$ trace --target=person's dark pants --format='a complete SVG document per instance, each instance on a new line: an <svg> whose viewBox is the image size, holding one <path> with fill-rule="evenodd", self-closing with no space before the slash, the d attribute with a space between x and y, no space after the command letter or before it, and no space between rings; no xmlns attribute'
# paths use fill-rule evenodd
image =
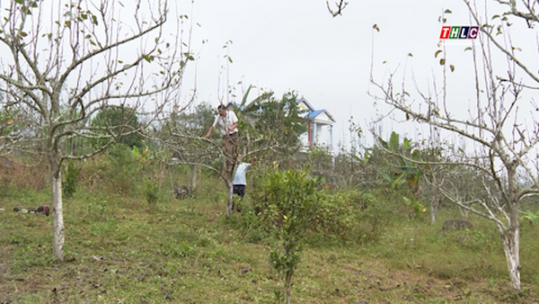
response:
<svg viewBox="0 0 539 304"><path fill-rule="evenodd" d="M239 195L242 199L244 197L245 191L245 185L233 185L233 194Z"/></svg>
<svg viewBox="0 0 539 304"><path fill-rule="evenodd" d="M233 185L233 194L240 196L243 199L245 192L245 185ZM241 211L239 207L239 206L235 205L236 209L239 213ZM234 201L233 199L233 204L232 209L234 209Z"/></svg>

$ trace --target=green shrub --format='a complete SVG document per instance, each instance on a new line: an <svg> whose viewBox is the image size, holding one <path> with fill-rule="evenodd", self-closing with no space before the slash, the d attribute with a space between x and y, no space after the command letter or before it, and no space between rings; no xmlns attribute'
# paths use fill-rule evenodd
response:
<svg viewBox="0 0 539 304"><path fill-rule="evenodd" d="M369 193L363 193L353 190L331 194L325 194L316 213L316 225L312 227L317 227L317 238L326 240L355 241L365 242L378 240L391 220L394 212L390 201L379 199L374 195Z"/></svg>
<svg viewBox="0 0 539 304"><path fill-rule="evenodd" d="M490 251L493 246L492 240L486 235L482 232L478 230L467 230L455 231L449 234L449 240L457 244L461 247L473 251Z"/></svg>
<svg viewBox="0 0 539 304"><path fill-rule="evenodd" d="M150 207L154 207L158 199L159 185L153 180L150 179L146 181L146 190L145 188L146 199L150 206Z"/></svg>
<svg viewBox="0 0 539 304"><path fill-rule="evenodd" d="M355 191L348 191L346 192L339 192L334 194L324 193L320 202L314 218L316 222L313 226L317 228L318 237L326 240L333 239L346 240L350 239L352 231L356 229L359 214L365 208L358 200L359 193Z"/></svg>
<svg viewBox="0 0 539 304"><path fill-rule="evenodd" d="M318 206L319 198L317 191L318 180L309 177L306 171L296 169L284 171L268 171L262 180L258 200L264 201L265 208L264 213L281 245L274 247L270 254L270 260L274 268L282 277L284 281L284 295L286 299L286 303L290 303L292 277L300 261L300 254L306 241L306 233L312 222Z"/></svg>
<svg viewBox="0 0 539 304"><path fill-rule="evenodd" d="M86 223L98 222L104 222L108 221L111 217L110 205L109 200L106 196L98 195L94 194L86 196L81 193L77 199L84 201L83 209L81 210L84 214L83 218Z"/></svg>
<svg viewBox="0 0 539 304"><path fill-rule="evenodd" d="M245 198L243 199L241 208L242 212L236 216L232 216L227 222L233 226L241 230L243 238L248 242L253 243L258 243L263 241L267 239L271 236L269 225L266 225L263 218L257 214L251 204L245 204Z"/></svg>
<svg viewBox="0 0 539 304"><path fill-rule="evenodd" d="M309 225L305 232L310 242L323 243L328 242L333 243L352 242L364 242L377 241L386 229L389 224L402 206L400 201L397 202L389 197L383 191L370 193L356 190L327 192L318 192L319 199L310 216ZM268 187L267 174L262 173L257 178L251 191L251 204L244 205L241 217L235 223L251 241L261 240L268 231L267 227L274 225L276 221L281 221L276 216L275 204L271 202L271 192Z"/></svg>
<svg viewBox="0 0 539 304"><path fill-rule="evenodd" d="M133 193L136 189L137 182L139 179L141 171L141 167L132 149L122 144L115 144L110 151L108 156L109 168L108 174L114 188L115 192L124 193Z"/></svg>
<svg viewBox="0 0 539 304"><path fill-rule="evenodd" d="M77 189L77 181L81 168L76 167L71 159L69 159L67 163L67 167L64 174L65 179L64 180L62 184L63 195L67 198L71 198L76 191Z"/></svg>
<svg viewBox="0 0 539 304"><path fill-rule="evenodd" d="M383 195L365 193L361 195L361 203L364 207L363 211L359 214L357 223L359 226L359 230L362 232L361 237L362 241L377 241L386 230L388 226L392 221L396 212L393 206L393 202L389 200L385 200Z"/></svg>

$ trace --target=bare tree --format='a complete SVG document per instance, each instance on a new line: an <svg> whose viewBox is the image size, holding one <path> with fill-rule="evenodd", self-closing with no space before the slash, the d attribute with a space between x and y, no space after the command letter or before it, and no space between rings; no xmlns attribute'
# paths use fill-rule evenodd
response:
<svg viewBox="0 0 539 304"><path fill-rule="evenodd" d="M2 54L0 61L0 93L4 95L3 107L19 109L31 123L31 135L40 141L41 148L38 152L45 156L50 169L51 199L51 211L53 226L53 256L63 260L64 226L62 203L62 162L67 159L84 159L102 151L112 144L119 136L137 132L145 128L166 104L176 99L185 65L192 58L188 51L183 51L181 37L183 18L175 19L171 29L166 28L170 11L167 1L153 0L124 1L100 0L81 0L68 2L55 0L37 1L21 0L0 3L2 18L0 24L0 46ZM146 122L135 127L127 123L111 126L96 126L88 123L98 112L113 108L121 110L129 107L129 115L135 110ZM64 151L65 143L75 138L100 139L101 145L83 153L69 152ZM25 147L20 138L17 147ZM31 136L25 136L23 140L28 141Z"/></svg>
<svg viewBox="0 0 539 304"><path fill-rule="evenodd" d="M413 99L405 80L398 86L393 73L383 81L378 81L371 75L371 83L381 91L373 96L404 113L409 120L430 125L440 129L446 134L455 134L473 144L442 162L424 163L441 167L445 174L437 174L430 181L442 195L462 208L492 221L497 226L503 245L512 288L519 291L521 287L520 272L519 238L520 234L519 219L520 203L524 198L539 194L539 185L537 160L539 136L538 118L532 101L532 110L526 110L525 98L536 92L539 82L539 76L530 68L534 62L526 62L525 57L517 57L517 49L506 29L518 18L524 19L530 27L539 20L536 11L539 1L522 1L525 11L519 11L515 1L493 1L511 9L502 18L492 17L480 12L475 3L465 0L473 21L478 25L482 34L478 38L478 45L472 44L471 49L475 74L472 78L476 85L475 103L464 116L457 112L451 112L451 103L456 102L450 98L446 74L455 67L446 63L447 53L442 49L443 84L439 93L426 94L417 89L418 99ZM475 177L476 183L481 186L480 190L464 196L457 182L459 171L448 170L456 165ZM500 52L506 60L500 67ZM499 22L496 27L488 22ZM532 36L537 32L530 30Z"/></svg>

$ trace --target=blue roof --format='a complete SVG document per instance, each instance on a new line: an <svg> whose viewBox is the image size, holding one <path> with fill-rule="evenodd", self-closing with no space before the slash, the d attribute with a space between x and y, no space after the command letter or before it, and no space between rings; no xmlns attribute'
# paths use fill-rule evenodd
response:
<svg viewBox="0 0 539 304"><path fill-rule="evenodd" d="M316 110L311 112L306 115L305 114L305 118L314 118L326 109L322 109L320 110Z"/></svg>

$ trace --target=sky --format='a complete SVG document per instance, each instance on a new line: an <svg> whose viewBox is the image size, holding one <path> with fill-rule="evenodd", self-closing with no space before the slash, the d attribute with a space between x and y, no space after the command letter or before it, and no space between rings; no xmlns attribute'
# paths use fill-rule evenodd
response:
<svg viewBox="0 0 539 304"><path fill-rule="evenodd" d="M274 91L277 97L291 91L306 99L317 109L326 109L337 121L334 130L334 144L349 142L348 128L351 117L370 139L369 129L378 118L390 113L395 115L376 123L386 137L394 130L418 141L429 129L415 124L403 123L404 115L396 113L373 97L382 95L370 82L371 71L375 81L383 83L390 73L395 73L398 86L405 80L409 90L416 86L424 92L435 92L432 84L436 82L439 90L442 69L435 54L440 48L439 39L442 26L438 19L446 10L447 25L472 25L464 0L387 0L369 1L351 0L340 16L332 17L324 0L226 0L170 0L172 7L169 30L175 30L175 16L187 15L192 27L191 32L184 32L182 39L187 40L196 60L189 64L183 80L182 97L187 103L196 87L196 103L206 102L213 106L233 100L240 101L248 86L253 84L257 89L251 91L250 100L263 91ZM475 92L471 52L463 51L475 40L459 41L445 42L447 65L455 65L455 71L448 74L450 110L462 115L473 115ZM524 24L518 24L512 31L512 38L517 44L532 50L532 70L539 70L537 55L538 31L531 35ZM497 12L495 1L487 0L493 4L489 9L489 16ZM503 72L504 57L498 54L496 60L500 61ZM234 87L233 94L227 94L227 85Z"/></svg>
<svg viewBox="0 0 539 304"><path fill-rule="evenodd" d="M381 131L382 137L388 139L391 132L395 131L417 142L428 136L429 128L405 121L405 115L374 99L383 94L370 81L371 75L377 83L384 83L394 72L397 88L404 82L409 92L417 88L424 93L440 96L442 68L435 54L441 49L439 39L442 26L439 20L444 11L448 25L473 25L464 0L386 0L370 1L350 0L341 16L333 17L328 10L324 0L226 0L169 0L172 6L168 27L164 31L172 37L179 34L176 30L176 16L187 15L193 30L183 32L182 39L187 40L195 58L188 66L183 78L182 99L187 102L196 88L196 103L206 102L215 107L222 102L239 101L249 85L255 85L256 89L251 91L250 100L263 91L274 91L277 97L291 91L306 99L317 109L326 109L335 119L334 144L349 143L350 135L348 131L350 119L362 128L367 146L372 145L371 126ZM477 40L445 41L447 67L450 63L456 69L448 74L448 111L464 120L474 117L476 95L472 53L464 50ZM508 30L515 45L522 46L523 52L516 51L526 62L533 72L539 74L539 29L529 29L522 20ZM507 59L498 50L493 49L496 68L502 77L507 70ZM492 23L490 16L502 13L496 0L475 0L489 2L487 18ZM532 109L517 118L529 126L539 121ZM138 52L129 45L117 50L121 56L137 56ZM113 2L123 15L130 14L127 3ZM44 16L56 12L58 4L68 1L58 0L48 7ZM539 103L533 95L523 96L523 106ZM444 138L459 144L459 139L452 135ZM125 18L124 30L129 31L129 18ZM0 0L0 7L7 7L9 0ZM412 92L417 105L421 99L416 92ZM226 86L232 86L234 96L227 93ZM10 56L1 56L0 63L6 60ZM157 0L147 0L151 4L156 4ZM538 86L537 82L530 81L531 85ZM477 7L485 8L480 2Z"/></svg>
<svg viewBox="0 0 539 304"><path fill-rule="evenodd" d="M374 64L374 74L380 81L389 70L411 70L419 83L430 84L433 74L440 73L439 58L435 58L441 27L438 18L446 9L450 9L449 24L470 25L469 17L464 2L455 0L439 1L398 0L362 1L351 0L341 16L334 17L329 13L325 1L299 0L246 1L232 0L227 1L195 0L192 5L188 0L182 7L195 24L191 34L191 47L196 55L196 61L185 76L184 96L193 86L194 73L196 69L197 102L204 101L216 106L222 101L231 99L240 100L248 85L252 84L258 88L273 91L279 96L288 91L295 91L300 97L304 97L317 109L325 108L338 121L334 128L334 143L349 141L348 122L351 117L368 135L368 128L377 117L386 113L389 109L379 104L375 106L373 98L368 94L376 92L369 82L372 64ZM401 128L398 122L386 120L382 129L387 132ZM236 87L235 98L224 94L227 81L229 85ZM462 66L457 66L454 79L459 79L458 74L471 72ZM466 41L451 46L460 52L467 46ZM224 55L231 56L232 63L228 62ZM372 30L375 23L380 31Z"/></svg>

